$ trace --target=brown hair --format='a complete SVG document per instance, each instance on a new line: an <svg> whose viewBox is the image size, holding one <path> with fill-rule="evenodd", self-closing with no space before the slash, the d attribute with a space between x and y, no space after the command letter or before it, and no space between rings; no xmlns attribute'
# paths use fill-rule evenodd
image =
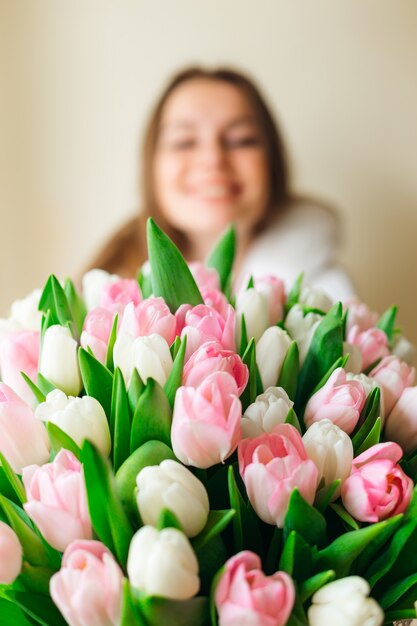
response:
<svg viewBox="0 0 417 626"><path fill-rule="evenodd" d="M236 87L245 95L252 108L264 138L270 184L269 197L265 216L256 226L256 232L261 232L292 200L289 188L289 176L287 156L281 135L268 107L255 84L240 72L227 68L219 68L212 70L196 67L191 67L180 72L171 79L156 105L149 120L143 141L141 186L142 192L142 210L138 217L134 218L122 227L101 251L90 267L97 267L124 275L133 275L138 267L146 259L146 219L151 215L158 224L174 241L187 257L187 241L185 235L172 227L163 216L157 205L154 191L152 169L162 113L166 102L175 89L186 82L197 79L207 79L215 81L223 81Z"/></svg>

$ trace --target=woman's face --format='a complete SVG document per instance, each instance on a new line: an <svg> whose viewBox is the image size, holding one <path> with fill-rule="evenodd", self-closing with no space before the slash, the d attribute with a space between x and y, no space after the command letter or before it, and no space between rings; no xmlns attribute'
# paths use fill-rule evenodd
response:
<svg viewBox="0 0 417 626"><path fill-rule="evenodd" d="M155 195L157 203L165 218L170 224L190 237L207 236L217 236L231 221L235 222L241 232L249 232L265 213L269 192L269 180L264 142L261 132L249 103L239 88L222 81L206 79L194 79L179 86L169 97L163 109L153 169Z"/></svg>

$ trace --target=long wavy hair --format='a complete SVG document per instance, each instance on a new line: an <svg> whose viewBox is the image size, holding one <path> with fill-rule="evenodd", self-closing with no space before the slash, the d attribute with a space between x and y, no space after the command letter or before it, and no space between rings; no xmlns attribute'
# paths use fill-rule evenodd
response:
<svg viewBox="0 0 417 626"><path fill-rule="evenodd" d="M283 140L277 125L261 93L252 81L240 72L226 67L220 67L212 70L199 67L190 67L179 72L170 80L155 106L149 119L145 132L142 150L141 193L141 209L138 215L125 224L110 240L96 257L89 267L97 267L126 276L132 276L146 257L146 220L150 215L174 241L187 258L188 242L185 234L175 229L165 218L156 201L154 185L153 167L161 120L165 104L173 92L184 83L198 79L202 79L225 82L239 89L251 106L255 118L264 138L269 184L268 202L264 216L254 228L254 232L260 232L266 228L271 221L289 205L293 199L290 190L288 161Z"/></svg>

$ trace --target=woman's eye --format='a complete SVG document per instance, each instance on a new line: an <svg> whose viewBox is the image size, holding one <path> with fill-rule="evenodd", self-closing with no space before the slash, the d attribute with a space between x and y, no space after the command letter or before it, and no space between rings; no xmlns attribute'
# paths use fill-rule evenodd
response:
<svg viewBox="0 0 417 626"><path fill-rule="evenodd" d="M258 137L253 135L248 135L250 136L233 137L226 139L225 143L227 147L231 148L235 148L248 147L258 146L260 142Z"/></svg>
<svg viewBox="0 0 417 626"><path fill-rule="evenodd" d="M170 143L170 148L174 150L185 150L193 148L195 146L195 142L194 139L188 138L186 139L182 139L172 140Z"/></svg>

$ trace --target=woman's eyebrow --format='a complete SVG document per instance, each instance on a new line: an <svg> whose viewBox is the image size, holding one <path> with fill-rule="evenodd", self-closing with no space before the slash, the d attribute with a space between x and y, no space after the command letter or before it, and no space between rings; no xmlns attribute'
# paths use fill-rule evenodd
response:
<svg viewBox="0 0 417 626"><path fill-rule="evenodd" d="M255 117L251 116L245 116L232 120L228 125L227 123L227 128L233 128L239 126L246 126L250 125L252 126L256 125L256 121Z"/></svg>

